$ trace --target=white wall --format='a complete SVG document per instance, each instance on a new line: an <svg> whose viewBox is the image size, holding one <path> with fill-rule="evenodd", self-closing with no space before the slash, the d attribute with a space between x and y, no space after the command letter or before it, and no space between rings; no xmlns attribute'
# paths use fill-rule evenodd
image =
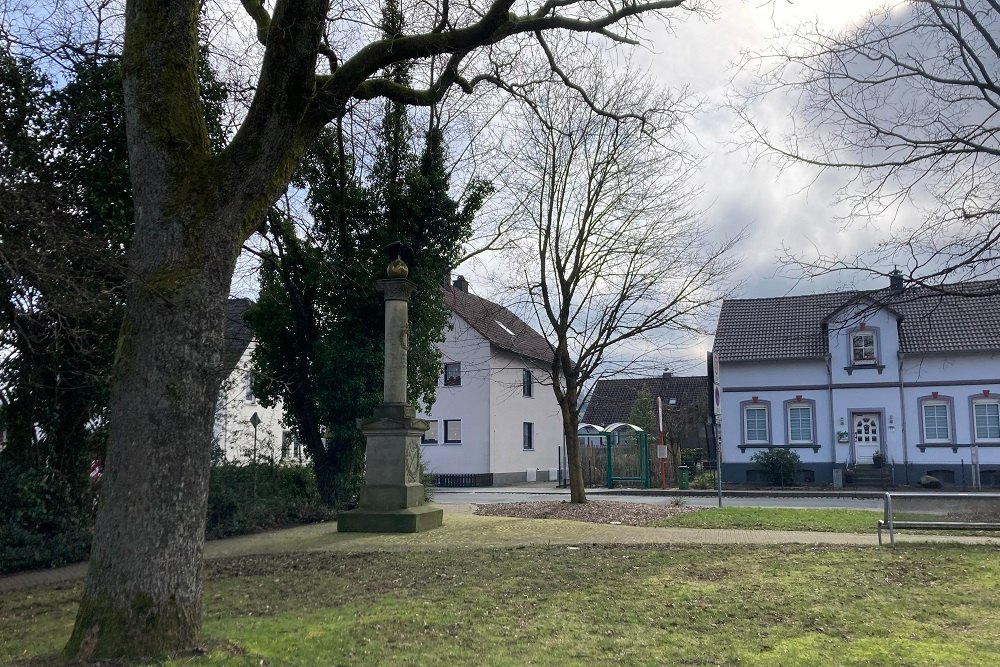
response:
<svg viewBox="0 0 1000 667"><path fill-rule="evenodd" d="M857 328L858 318L847 310L829 328L830 370L825 359L799 360L775 360L764 362L723 362L719 369L722 388L722 440L725 463L748 464L756 449L738 450L742 440L742 402L757 396L759 401L771 401L771 442L776 445L787 444L784 402L798 395L815 401L818 450L796 448L804 464L819 463L845 464L849 457L852 445L837 443L837 431L852 432L852 413L874 412L882 415L882 437L886 456L897 465L906 463L921 466L969 464L970 452L967 446L973 441L969 397L987 390L993 395L1000 395L1000 352L952 354L898 355L898 329L895 315L886 311L865 314L865 327L878 329L878 368L851 368L849 333ZM959 449L926 447L921 453L922 427L918 400L935 392L953 399L953 438ZM1000 464L1000 447L981 447L980 462L993 468Z"/></svg>
<svg viewBox="0 0 1000 667"><path fill-rule="evenodd" d="M491 469L498 473L522 473L528 470L547 470L558 467L558 451L563 442L561 414L552 389L548 370L540 365L495 348L492 364L491 403L493 416L491 430ZM533 424L534 450L525 451L523 447L523 426L525 422ZM532 370L533 379L532 397L524 397L522 386L524 369Z"/></svg>
<svg viewBox="0 0 1000 667"><path fill-rule="evenodd" d="M251 355L256 343L252 340L230 375L224 382L220 391L220 400L216 410L214 436L226 461L246 461L251 459L254 446L254 430L250 422L252 415L256 412L261 422L257 427L256 442L257 454L278 461L281 456L283 406L280 401L275 406L268 408L261 406L255 399L247 400L246 395L247 383L250 377Z"/></svg>
<svg viewBox="0 0 1000 667"><path fill-rule="evenodd" d="M804 463L830 462L834 455L835 432L831 427L827 369L824 360L788 360L771 362L730 362L720 364L720 382L724 390L722 394L722 430L723 458L726 463L749 463L751 458L759 449L749 448L741 453L739 446L743 443L741 402L752 401L755 395L760 403L769 402L771 443L775 445L786 445L788 440L785 410L785 401L801 396L803 400L814 400L816 435L819 452L804 447L795 449Z"/></svg>
<svg viewBox="0 0 1000 667"><path fill-rule="evenodd" d="M885 310L859 313L862 309L871 307L865 303L854 308L847 308L829 323L829 348L831 359L833 384L852 383L873 383L898 382L897 352L899 348L897 316ZM871 366L852 366L850 333L857 330L862 320L866 329L876 332L877 347L876 352L878 363Z"/></svg>
<svg viewBox="0 0 1000 667"><path fill-rule="evenodd" d="M425 467L431 474L470 473L491 473L489 461L490 429L490 380L492 369L489 343L462 319L452 314L452 330L445 333L445 340L439 346L444 363L461 362L461 386L444 387L443 378L439 378L435 403L430 412L424 411L417 413L421 418L437 422L438 444L425 444L420 448ZM446 445L444 420L461 419L461 443Z"/></svg>
<svg viewBox="0 0 1000 667"><path fill-rule="evenodd" d="M971 454L968 447L974 440L969 397L981 395L985 389L993 396L1000 395L1000 353L983 352L978 354L924 355L919 357L903 356L903 380L909 385L904 388L904 404L908 442L912 443L907 453L909 462L920 465L969 463ZM951 448L926 448L922 453L917 446L923 438L920 408L920 398L932 396L935 391L940 398L950 398L952 403L952 436L954 444L961 445L956 452ZM981 464L1000 465L1000 447L980 447L979 454Z"/></svg>

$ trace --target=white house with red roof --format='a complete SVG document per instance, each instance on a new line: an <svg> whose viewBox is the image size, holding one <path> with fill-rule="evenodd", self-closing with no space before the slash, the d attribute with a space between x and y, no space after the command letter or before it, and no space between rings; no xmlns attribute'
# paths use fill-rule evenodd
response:
<svg viewBox="0 0 1000 667"><path fill-rule="evenodd" d="M884 484L918 484L922 475L931 475L950 487L1000 486L1000 280L951 284L941 289L904 286L896 276L888 290L854 291L760 299L724 300L713 347L720 369L724 482L764 483L763 473L750 459L756 452L769 449L792 449L801 456L804 482L831 483L835 470L849 470L847 477L870 481L872 469L879 471L874 480Z"/></svg>
<svg viewBox="0 0 1000 667"><path fill-rule="evenodd" d="M418 415L432 425L423 438L421 450L425 467L443 485L496 485L529 480L547 481L553 478L563 437L561 414L549 382L552 351L547 341L508 309L470 293L467 282L460 275L444 292L445 303L452 311L451 326L439 348L443 358L443 369L436 393L436 401L429 411Z"/></svg>
<svg viewBox="0 0 1000 667"><path fill-rule="evenodd" d="M247 462L255 457L285 463L301 463L305 459L299 440L282 427L283 406L280 400L275 406L263 407L252 392L251 355L256 344L244 315L252 304L249 299L238 298L227 301L224 358L226 377L222 384L216 410L213 438L218 458L230 462Z"/></svg>

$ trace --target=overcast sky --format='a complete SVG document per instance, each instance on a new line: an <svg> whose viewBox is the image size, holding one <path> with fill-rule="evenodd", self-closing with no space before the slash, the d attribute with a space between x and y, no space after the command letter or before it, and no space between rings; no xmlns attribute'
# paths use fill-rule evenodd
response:
<svg viewBox="0 0 1000 667"><path fill-rule="evenodd" d="M675 35L664 34L656 38L649 56L654 74L668 85L687 85L692 91L706 98L710 110L697 117L690 127L706 159L701 173L705 195L703 202L711 228L727 234L745 227L750 235L743 247L742 275L736 276L738 297L762 297L809 293L837 287L855 277L841 276L818 282L798 282L779 271L776 262L782 243L797 253L809 253L813 246L847 251L871 242L873 230L846 230L834 218L832 197L846 175L821 172L806 165L780 172L774 164L765 160L752 164L748 154L731 143L739 128L729 110L710 107L723 104L736 72L733 66L743 51L760 51L802 22L818 21L831 30L847 29L883 3L875 0L778 0L772 3L724 2L715 21L690 20L678 26ZM777 97L767 107L757 108L771 119L772 125L784 125L789 113ZM881 285L860 282L857 287L876 287Z"/></svg>
<svg viewBox="0 0 1000 667"><path fill-rule="evenodd" d="M836 218L832 197L847 175L824 173L804 165L781 171L771 161L754 161L731 141L739 129L733 114L722 106L733 87L733 78L740 76L735 66L744 51L759 52L801 23L817 22L834 31L848 29L884 3L877 0L777 0L770 2L723 0L715 19L696 17L674 24L672 32L658 30L639 56L659 81L670 87L685 86L704 101L703 110L689 125L691 136L704 160L700 176L704 196L701 203L708 227L721 235L732 235L745 228L748 237L741 247L742 264L733 279L735 297L749 298L811 293L847 287L869 288L882 287L867 276L839 275L809 282L797 280L777 262L783 245L795 254L808 254L814 247L846 253L870 245L879 234L879 229L846 228ZM703 374L705 354L712 347L712 337L706 337L678 353L670 365L683 375ZM456 272L470 274L474 292L491 297L489 268L465 266ZM779 98L758 109L773 126L783 126L789 114Z"/></svg>

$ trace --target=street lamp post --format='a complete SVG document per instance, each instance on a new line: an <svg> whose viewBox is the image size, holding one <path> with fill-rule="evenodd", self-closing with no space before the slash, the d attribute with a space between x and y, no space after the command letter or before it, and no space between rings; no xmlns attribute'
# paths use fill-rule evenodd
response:
<svg viewBox="0 0 1000 667"><path fill-rule="evenodd" d="M254 435L253 436L252 462L253 468L253 494L256 499L257 485L257 430L261 420L256 411L255 411L249 420L253 428Z"/></svg>

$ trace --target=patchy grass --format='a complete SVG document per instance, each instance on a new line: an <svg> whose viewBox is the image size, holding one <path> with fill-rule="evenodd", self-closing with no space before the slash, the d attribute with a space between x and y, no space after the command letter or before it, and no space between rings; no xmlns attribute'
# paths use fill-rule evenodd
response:
<svg viewBox="0 0 1000 667"><path fill-rule="evenodd" d="M362 554L312 553L246 557L208 563L205 593L205 655L179 657L164 664L179 666L342 665L518 665L615 664L644 665L943 665L992 667L1000 650L1000 550L990 546L907 545L891 549L825 546L561 546ZM0 600L0 665L65 665L55 654L69 635L79 585L6 593Z"/></svg>
<svg viewBox="0 0 1000 667"><path fill-rule="evenodd" d="M857 533L864 534L876 532L876 521L882 517L882 510L860 510L835 508L813 509L740 507L721 507L659 520L647 525L665 527L682 527L716 529L744 529ZM896 514L897 520L927 518L927 515L905 514Z"/></svg>

